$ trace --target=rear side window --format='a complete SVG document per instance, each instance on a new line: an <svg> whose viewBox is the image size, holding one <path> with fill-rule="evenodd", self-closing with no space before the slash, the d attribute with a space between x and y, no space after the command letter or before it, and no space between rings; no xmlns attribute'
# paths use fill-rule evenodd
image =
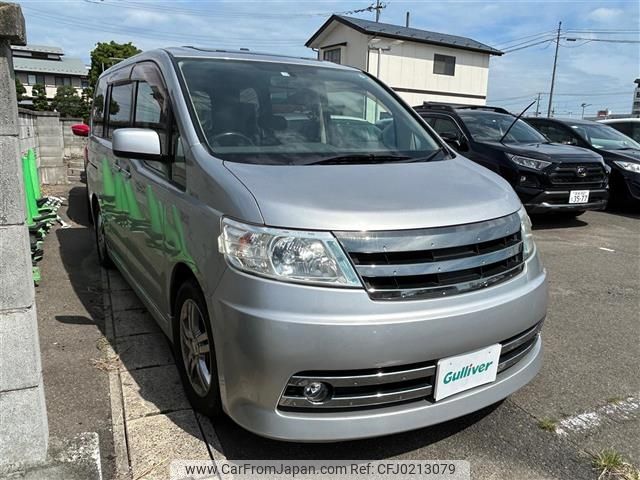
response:
<svg viewBox="0 0 640 480"><path fill-rule="evenodd" d="M104 135L105 104L106 94L106 81L103 79L98 82L93 102L91 132L98 137L103 137Z"/></svg>
<svg viewBox="0 0 640 480"><path fill-rule="evenodd" d="M119 128L125 128L131 125L132 102L133 86L132 82L124 84L114 85L111 88L109 105L108 122L108 138L112 138L113 131Z"/></svg>
<svg viewBox="0 0 640 480"><path fill-rule="evenodd" d="M570 134L560 127L550 124L534 124L535 128L536 128L542 133L549 138L550 141L556 143L570 143L575 140Z"/></svg>

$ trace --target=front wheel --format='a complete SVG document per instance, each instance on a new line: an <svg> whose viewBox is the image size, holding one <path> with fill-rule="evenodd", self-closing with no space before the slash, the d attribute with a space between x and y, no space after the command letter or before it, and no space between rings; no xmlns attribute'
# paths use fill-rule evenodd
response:
<svg viewBox="0 0 640 480"><path fill-rule="evenodd" d="M217 369L213 339L206 302L200 289L194 281L187 281L179 289L176 298L176 317L173 330L174 346L176 354L176 361L187 396L195 409L210 417L216 417L222 415Z"/></svg>

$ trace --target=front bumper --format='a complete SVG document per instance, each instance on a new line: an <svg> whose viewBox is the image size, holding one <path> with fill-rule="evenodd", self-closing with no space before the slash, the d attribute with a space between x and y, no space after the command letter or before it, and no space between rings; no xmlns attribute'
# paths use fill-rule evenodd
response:
<svg viewBox="0 0 640 480"><path fill-rule="evenodd" d="M210 301L223 407L232 419L245 428L260 435L281 440L314 442L346 440L384 435L420 428L465 415L503 399L530 381L540 369L542 349L539 337L532 349L515 365L499 374L496 381L435 402L424 399L404 404L366 410L329 412L294 412L278 410L278 402L290 377L298 372L319 370L336 371L392 367L438 359L484 347L528 329L545 317L547 302L546 274L535 254L528 260L522 273L507 282L481 290L446 298L410 301L372 301L364 290L320 288L282 283L252 276L228 269Z"/></svg>
<svg viewBox="0 0 640 480"><path fill-rule="evenodd" d="M609 193L607 189L601 189L577 188L573 190L589 190L589 203L572 204L568 203L571 190L550 190L538 191L532 195L530 189L526 189L527 196L525 201L522 195L524 205L528 213L533 214L552 212L569 212L591 210L601 210L605 208L607 204ZM516 191L520 194L522 193L516 187Z"/></svg>

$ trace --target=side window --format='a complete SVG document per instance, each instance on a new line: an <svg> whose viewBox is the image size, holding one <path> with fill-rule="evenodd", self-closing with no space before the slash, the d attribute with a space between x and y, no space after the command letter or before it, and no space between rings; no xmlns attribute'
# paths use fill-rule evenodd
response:
<svg viewBox="0 0 640 480"><path fill-rule="evenodd" d="M427 116L421 115L421 116L433 129L436 119L437 118L433 117Z"/></svg>
<svg viewBox="0 0 640 480"><path fill-rule="evenodd" d="M546 136L548 137L551 142L558 143L575 143L575 139L569 133L565 131L561 128L551 124L543 124L541 125L536 125L535 127Z"/></svg>
<svg viewBox="0 0 640 480"><path fill-rule="evenodd" d="M460 132L457 126L453 120L446 118L437 118L434 123L433 127L439 135L445 134L446 135L454 135L459 138Z"/></svg>
<svg viewBox="0 0 640 480"><path fill-rule="evenodd" d="M169 155L171 149L168 136L170 113L168 93L160 72L155 64L147 61L136 64L132 72L131 79L137 83L134 122L134 127L152 129L159 134L162 155ZM171 178L171 168L169 164L159 162L145 161L145 164L167 178Z"/></svg>
<svg viewBox="0 0 640 480"><path fill-rule="evenodd" d="M106 95L106 81L103 79L98 82L93 102L92 112L91 129L91 133L99 137L104 137L104 127L105 111L104 111Z"/></svg>
<svg viewBox="0 0 640 480"><path fill-rule="evenodd" d="M125 83L127 84L112 85L110 94L108 120L108 138L112 138L113 131L119 128L129 127L131 123L132 103L133 83Z"/></svg>

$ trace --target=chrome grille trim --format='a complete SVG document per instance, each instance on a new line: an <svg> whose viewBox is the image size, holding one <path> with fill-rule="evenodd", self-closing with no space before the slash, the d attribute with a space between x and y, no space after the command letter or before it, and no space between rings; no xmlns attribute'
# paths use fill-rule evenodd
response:
<svg viewBox="0 0 640 480"><path fill-rule="evenodd" d="M465 257L460 259L412 264L380 265L358 265L357 270L360 275L364 277L398 276L413 275L422 275L463 270L490 264L503 260L516 255L522 252L522 242L501 250L481 255Z"/></svg>
<svg viewBox="0 0 640 480"><path fill-rule="evenodd" d="M447 295L453 295L488 287L517 275L523 270L523 248L520 219L517 212L510 215L487 221L455 226L412 230L364 232L333 232L348 254L370 298L374 300L415 300Z"/></svg>
<svg viewBox="0 0 640 480"><path fill-rule="evenodd" d="M435 364L428 366L393 372L380 372L372 374L368 374L348 376L320 376L308 375L292 376L288 384L294 386L303 387L315 381L330 383L333 387L354 387L376 385L390 383L394 383L416 379L424 377L429 377L435 374L436 368Z"/></svg>
<svg viewBox="0 0 640 480"><path fill-rule="evenodd" d="M483 222L447 227L394 231L349 232L339 231L333 232L347 252L375 253L388 251L399 252L430 250L463 246L471 244L493 240L514 234L520 230L520 220L517 212L507 216Z"/></svg>
<svg viewBox="0 0 640 480"><path fill-rule="evenodd" d="M303 397L285 396L281 397L280 406L289 407L323 409L366 407L376 406L423 398L425 398L431 394L433 389L432 385L426 385L408 389L401 389L388 392L365 395L343 396L336 396L323 403L317 403L311 402Z"/></svg>

